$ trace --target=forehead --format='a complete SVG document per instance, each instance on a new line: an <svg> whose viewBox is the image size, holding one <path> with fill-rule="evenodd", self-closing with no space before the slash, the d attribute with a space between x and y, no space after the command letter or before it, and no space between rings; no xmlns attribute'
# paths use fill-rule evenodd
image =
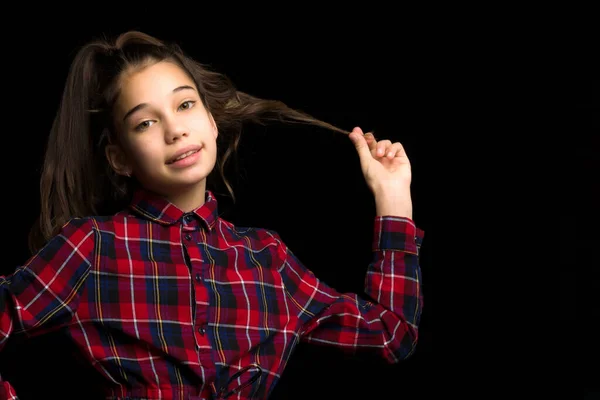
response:
<svg viewBox="0 0 600 400"><path fill-rule="evenodd" d="M119 110L133 107L141 103L156 103L172 97L173 89L183 85L188 85L195 87L193 80L177 65L170 62L162 61L139 68L127 72L121 77L119 95L116 105Z"/></svg>

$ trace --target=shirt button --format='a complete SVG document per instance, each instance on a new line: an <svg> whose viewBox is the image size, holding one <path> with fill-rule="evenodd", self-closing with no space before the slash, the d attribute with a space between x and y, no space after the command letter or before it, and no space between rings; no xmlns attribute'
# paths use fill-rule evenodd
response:
<svg viewBox="0 0 600 400"><path fill-rule="evenodd" d="M201 335L204 336L205 332L205 330L204 326L200 326L198 330Z"/></svg>
<svg viewBox="0 0 600 400"><path fill-rule="evenodd" d="M187 234L184 236L186 240L190 241L191 239L191 235L189 234Z"/></svg>
<svg viewBox="0 0 600 400"><path fill-rule="evenodd" d="M192 216L191 215L187 215L184 217L185 221L190 222L192 220Z"/></svg>
<svg viewBox="0 0 600 400"><path fill-rule="evenodd" d="M201 277L199 273L196 273L196 281L200 282L201 281Z"/></svg>

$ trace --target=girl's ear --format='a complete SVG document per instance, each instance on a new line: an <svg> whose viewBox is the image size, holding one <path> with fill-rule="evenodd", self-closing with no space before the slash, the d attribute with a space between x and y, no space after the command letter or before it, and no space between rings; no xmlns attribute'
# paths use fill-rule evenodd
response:
<svg viewBox="0 0 600 400"><path fill-rule="evenodd" d="M115 144L108 144L105 148L105 154L108 161L113 170L118 174L126 176L130 176L132 172L132 169L127 160L126 154L124 152L121 147Z"/></svg>

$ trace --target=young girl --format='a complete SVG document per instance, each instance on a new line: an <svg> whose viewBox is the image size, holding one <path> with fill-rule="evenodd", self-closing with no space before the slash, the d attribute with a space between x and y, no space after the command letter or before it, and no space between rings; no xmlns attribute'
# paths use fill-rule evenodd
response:
<svg viewBox="0 0 600 400"><path fill-rule="evenodd" d="M424 235L412 220L411 165L401 144L375 138L357 128L348 133L277 102L259 99L236 90L227 78L186 57L179 48L139 32L127 32L113 43L98 40L83 47L74 58L48 144L41 180L41 215L29 239L35 255L8 277L0 276L0 350L11 335L38 335L59 330L71 339L82 356L106 380L104 399L231 399L268 398L295 348L301 341L338 347L351 351L368 349L393 364L409 357L415 348L422 301L418 252ZM365 293L376 302L328 287L299 261L274 230L239 227L219 217L216 198L209 188L217 170L226 184L223 165L236 149L242 124L275 120L313 124L347 134L358 152L362 172L375 198L376 212L373 235L373 258L365 273ZM3 380L1 398L17 398L13 386Z"/></svg>

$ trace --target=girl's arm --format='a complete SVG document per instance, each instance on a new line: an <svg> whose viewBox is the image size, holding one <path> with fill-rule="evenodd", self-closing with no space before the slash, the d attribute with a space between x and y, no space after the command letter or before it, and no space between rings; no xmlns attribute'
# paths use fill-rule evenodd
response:
<svg viewBox="0 0 600 400"><path fill-rule="evenodd" d="M53 238L36 254L28 260L26 264L17 268L13 274L6 276L0 276L0 353L11 335L16 334L39 335L70 323L79 303L79 297L85 280L92 265L95 242L95 230L90 219L73 219L64 226L59 234ZM0 399L13 398L14 393L9 384L0 379Z"/></svg>
<svg viewBox="0 0 600 400"><path fill-rule="evenodd" d="M422 308L421 275L419 263L419 253L424 234L409 217L377 216L374 224L373 259L366 269L364 292L374 301L366 300L353 293L340 293L319 280L311 271L306 268L276 234L281 265L280 272L290 301L302 324L301 337L303 341L335 346L351 351L360 350L370 350L378 353L390 363L395 363L410 356L414 350L418 336L418 326Z"/></svg>

